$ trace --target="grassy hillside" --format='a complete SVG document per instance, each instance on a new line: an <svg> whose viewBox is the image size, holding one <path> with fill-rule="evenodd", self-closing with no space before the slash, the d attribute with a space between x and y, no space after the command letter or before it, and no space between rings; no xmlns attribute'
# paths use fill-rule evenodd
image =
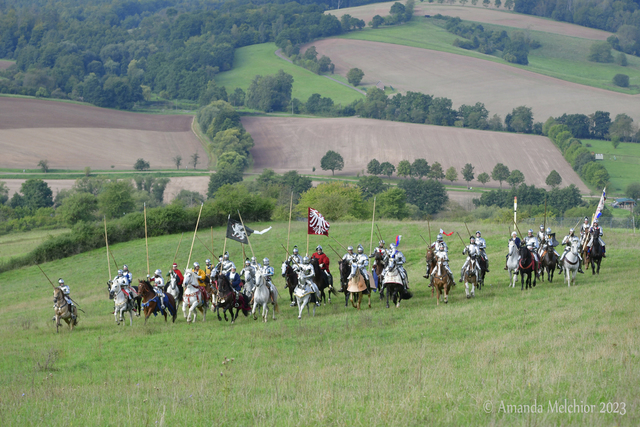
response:
<svg viewBox="0 0 640 427"><path fill-rule="evenodd" d="M529 53L529 66L523 66L506 62L499 58L452 46L453 41L458 37L448 32L440 26L445 22L432 18L414 17L412 21L406 24L387 28L369 29L351 32L340 37L344 38L391 43L458 54L505 64L549 76L572 82L619 92L634 94L640 93L640 58L627 55L629 66L623 67L613 64L600 64L587 61L592 40L535 31L527 31L531 38L539 40L544 46ZM627 89L619 88L611 83L613 76L620 73L629 75L631 87ZM515 28L488 24L482 24L488 30L523 31Z"/></svg>
<svg viewBox="0 0 640 427"><path fill-rule="evenodd" d="M614 149L610 141L596 140L583 140L583 144L591 144L591 150L595 153L600 153L604 154L604 159L602 163L610 174L611 180L611 184L610 191L620 194L624 194L627 186L633 182L640 182L640 144L634 143L620 143L617 149Z"/></svg>
<svg viewBox="0 0 640 427"><path fill-rule="evenodd" d="M51 278L65 277L84 313L75 332L56 335L51 323L51 287L35 267L0 274L6 303L0 315L0 331L4 357L0 361L3 424L164 425L208 424L223 425L529 425L533 422L539 425L638 425L640 321L636 311L637 287L627 278L637 276L637 266L626 261L626 252L638 247L637 236L607 230L608 255L601 276L580 275L577 286L569 288L558 279L525 292L506 288L507 274L501 270L506 243L506 226L469 225L472 230L480 227L487 238L492 264L487 286L472 300L465 299L462 284L455 287L449 304L437 307L422 279L424 244L418 235L428 238L426 223L380 223L380 229L389 242L395 234L402 234L414 298L388 310L374 297L372 309L346 309L339 300L318 309L315 319L305 313L300 321L282 294L279 320L265 324L241 317L234 326L209 316L206 322L189 325L181 318L168 326L159 318L151 318L146 326L137 318L132 328L115 326L105 286L107 278L104 249L42 265ZM286 223L277 223L268 234L251 239L257 256L269 255L277 266L284 256L279 244L286 243ZM117 261L128 263L137 278L146 272L144 240L112 246ZM151 268L168 268L180 236L174 235L149 240ZM334 223L330 232L344 244L369 243L370 223ZM547 402L563 404L565 398L595 405L596 414L562 414L550 412ZM504 414L499 405L533 405L543 405L543 414ZM448 238L452 268L457 275L463 259L459 239ZM601 402L624 402L626 415L599 413ZM293 224L291 244L305 245L304 222ZM334 264L337 257L327 245L336 246L330 238L313 236L311 246L323 243ZM177 260L185 266L191 236L185 235ZM209 255L197 241L192 259L202 261ZM223 229L214 230L216 253L221 253ZM233 260L238 261L241 249L233 242L227 244ZM445 230L463 233L464 224L444 224ZM202 230L199 237L209 245L210 230ZM284 282L278 274L274 281L281 291ZM441 224L431 224L433 234Z"/></svg>
<svg viewBox="0 0 640 427"><path fill-rule="evenodd" d="M6 261L13 257L15 257L26 254L37 247L44 240L50 237L54 237L69 231L68 229L56 229L52 230L39 230L24 232L18 232L0 236L0 262Z"/></svg>
<svg viewBox="0 0 640 427"><path fill-rule="evenodd" d="M281 69L293 76L294 80L292 96L304 102L314 93L318 93L325 97L330 97L336 103L348 104L357 99L364 98L361 94L354 90L303 68L297 66L277 57L274 52L278 49L274 43L266 43L257 45L249 46L236 49L233 70L217 74L215 79L218 84L226 87L228 93L239 87L246 91L252 81L256 75L268 75L277 73Z"/></svg>

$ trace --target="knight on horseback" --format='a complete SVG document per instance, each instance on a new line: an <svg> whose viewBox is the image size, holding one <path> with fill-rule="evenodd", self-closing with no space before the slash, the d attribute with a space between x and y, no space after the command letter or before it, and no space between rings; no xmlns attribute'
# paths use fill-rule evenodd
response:
<svg viewBox="0 0 640 427"><path fill-rule="evenodd" d="M376 253L381 253L383 256L385 264L388 260L387 259L388 254L385 248L385 243L384 239L379 241L379 246L375 248L374 247L373 253L368 257L371 258L375 258Z"/></svg>
<svg viewBox="0 0 640 427"><path fill-rule="evenodd" d="M119 269L117 275L112 282L115 284L119 284L121 288L128 300L134 300L137 295L134 289L130 286L130 282L124 274L123 269Z"/></svg>
<svg viewBox="0 0 640 427"><path fill-rule="evenodd" d="M206 259L205 262L205 275L208 277L210 277L214 271L215 267L215 266L212 265L211 259Z"/></svg>
<svg viewBox="0 0 640 427"><path fill-rule="evenodd" d="M329 270L330 261L327 255L323 253L323 249L321 245L318 245L315 252L311 255L311 259L317 259L318 265L324 272L327 278L327 282L329 285L329 291L333 290L333 279L331 274Z"/></svg>
<svg viewBox="0 0 640 427"><path fill-rule="evenodd" d="M449 276L452 284L454 281L454 277L449 265L448 255L448 251L444 242L441 242L436 251L434 255L437 259L441 260L442 264L446 270ZM435 264L431 272L428 273L431 278L430 285L432 288L433 284L434 275L436 271L437 267L437 263Z"/></svg>
<svg viewBox="0 0 640 427"><path fill-rule="evenodd" d="M521 241L519 237L517 235L516 231L511 232L511 239L510 237L509 242L513 241L515 245L517 250L519 250L521 245ZM509 255L508 253L505 258L505 265L504 270L508 270L507 262Z"/></svg>
<svg viewBox="0 0 640 427"><path fill-rule="evenodd" d="M489 261L488 256L486 253L486 243L485 239L481 237L481 231L477 230L479 231L476 231L476 245L479 251L479 254L481 258L485 261L486 267L486 272L490 272L489 267Z"/></svg>
<svg viewBox="0 0 640 427"><path fill-rule="evenodd" d="M311 288L312 292L316 294L316 306L320 307L320 299L321 295L319 290L313 279L315 275L313 265L310 264L310 259L306 255L303 259L303 263L301 266L301 270L299 273L299 278L301 283L304 283ZM349 252L353 253L353 249L350 245L351 251ZM349 258L349 260L355 260L355 258Z"/></svg>
<svg viewBox="0 0 640 427"><path fill-rule="evenodd" d="M234 290L236 292L236 296L241 290L241 279L240 274L237 273L235 265L233 265L230 270L230 271L225 274Z"/></svg>
<svg viewBox="0 0 640 427"><path fill-rule="evenodd" d="M476 240L474 236L471 236L469 245L464 248L462 252L463 255L468 255L464 264L461 269L461 274L459 282L461 283L463 280L465 270L467 269L471 261L471 259L480 256L480 252L476 244ZM478 264L476 262L475 267L475 273L476 277L479 277L480 273Z"/></svg>
<svg viewBox="0 0 640 427"><path fill-rule="evenodd" d="M572 242L577 241L579 244L580 238L574 235L574 228L571 228L568 235L564 237L561 244L566 246L563 253L560 257L559 260L560 265L562 265L564 259L567 254L571 249ZM584 274L584 273L581 267L582 261L582 257L578 253L579 264L578 268L578 272Z"/></svg>
<svg viewBox="0 0 640 427"><path fill-rule="evenodd" d="M588 251L590 252L593 245L594 238L598 238L600 245L602 248L602 257L606 259L606 249L605 244L601 237L603 236L603 231L599 226L598 219L594 219L593 226L589 229L590 236L589 240L587 244Z"/></svg>
<svg viewBox="0 0 640 427"><path fill-rule="evenodd" d="M272 281L272 278L275 273L274 268L270 266L269 258L263 258L263 265L260 269L261 273L265 278L270 291L270 298L273 303L275 303L274 296L276 293L275 286ZM313 274L313 269L311 269L311 270Z"/></svg>
<svg viewBox="0 0 640 427"><path fill-rule="evenodd" d="M164 302L164 281L162 277L162 273L160 269L154 271L154 276L152 277L154 290L156 293L160 302L161 308L163 310L165 309Z"/></svg>
<svg viewBox="0 0 640 427"><path fill-rule="evenodd" d="M257 270L258 269L262 268L262 266L257 261L256 257L254 256L252 256L251 261L251 266Z"/></svg>
<svg viewBox="0 0 640 427"><path fill-rule="evenodd" d="M546 236L544 228L544 225L540 225L540 227L536 237L537 237L539 245L541 248L546 240Z"/></svg>
<svg viewBox="0 0 640 427"><path fill-rule="evenodd" d="M198 281L199 286L205 286L205 282L206 274L204 270L200 269L200 266L198 262L194 262L193 267L193 272L195 275Z"/></svg>
<svg viewBox="0 0 640 427"><path fill-rule="evenodd" d="M72 321L76 320L77 314L76 316L77 311L74 303L70 297L70 289L68 285L66 285L63 279L59 278L58 282L60 286L59 286L64 296L65 300L70 307L69 311L71 314ZM55 301L54 302L54 309L56 308Z"/></svg>
<svg viewBox="0 0 640 427"><path fill-rule="evenodd" d="M398 250L395 244L391 243L389 246L388 255L389 260L393 260L396 266L402 280L405 291L409 289L408 284L408 276L406 271L403 265L406 261L404 254Z"/></svg>
<svg viewBox="0 0 640 427"><path fill-rule="evenodd" d="M357 248L357 254L354 262L356 263L357 267L360 271L360 273L363 277L368 288L370 288L369 274L368 273L367 268L369 264L368 256L364 253L363 248L360 243ZM347 279L351 279L354 275L350 275Z"/></svg>
<svg viewBox="0 0 640 427"><path fill-rule="evenodd" d="M223 254L223 259L221 263L221 269L220 274L226 275L226 274L230 272L232 268L235 268L235 264L231 261L230 262L229 253L225 252L224 256Z"/></svg>
<svg viewBox="0 0 640 427"><path fill-rule="evenodd" d="M533 230L529 228L527 235L524 239L525 245L530 248L530 250L535 259L536 265L540 265L540 255L541 257L540 249L541 249L540 245L540 241L537 236L533 236Z"/></svg>
<svg viewBox="0 0 640 427"><path fill-rule="evenodd" d="M580 236L581 244L583 244L584 245L587 240L589 236L589 232L590 226L588 217L585 217L580 229Z"/></svg>
<svg viewBox="0 0 640 427"><path fill-rule="evenodd" d="M252 266L249 257L245 261L244 267L239 274L244 277L245 288L252 288L251 283L255 284L255 277L256 269Z"/></svg>
<svg viewBox="0 0 640 427"><path fill-rule="evenodd" d="M342 258L343 261L348 263L356 260L356 256L353 251L353 246L348 246L347 248L347 252Z"/></svg>
<svg viewBox="0 0 640 427"><path fill-rule="evenodd" d="M435 250L435 251L439 251L439 248L441 244L443 244L446 252L448 253L448 247L446 243L444 241L442 231L441 233L437 235L437 240L431 244L431 248Z"/></svg>
<svg viewBox="0 0 640 427"><path fill-rule="evenodd" d="M173 277L175 274L176 280L176 286L181 287L184 281L184 277L182 273L178 268L177 262L172 264L172 269L168 274L169 277Z"/></svg>
<svg viewBox="0 0 640 427"><path fill-rule="evenodd" d="M299 250L297 246L298 245L294 246L292 250L292 254L287 258L287 260L290 264L296 274L300 272L301 267L302 263L302 258L299 254Z"/></svg>
<svg viewBox="0 0 640 427"><path fill-rule="evenodd" d="M129 270L127 265L125 263L122 268L123 272L123 276L127 281L127 286L131 286L132 281L133 279L132 274Z"/></svg>

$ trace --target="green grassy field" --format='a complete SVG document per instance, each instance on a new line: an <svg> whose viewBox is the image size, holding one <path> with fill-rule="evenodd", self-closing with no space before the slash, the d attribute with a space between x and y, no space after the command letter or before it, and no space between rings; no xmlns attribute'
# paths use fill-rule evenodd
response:
<svg viewBox="0 0 640 427"><path fill-rule="evenodd" d="M640 58L627 55L629 66L623 67L613 64L601 64L589 62L587 58L592 41L573 37L534 31L527 31L531 38L539 40L543 46L530 52L528 67L507 62L498 57L454 47L452 43L459 36L449 33L439 25L444 25L444 21L431 18L416 17L409 23L399 26L375 29L367 28L361 31L354 31L339 37L354 39L389 43L434 50L458 54L505 64L549 76L572 82L630 94L640 93ZM614 75L619 73L626 74L630 76L630 88L621 88L613 85L611 81ZM486 29L497 30L505 30L509 33L522 30L496 25L482 24Z"/></svg>
<svg viewBox="0 0 640 427"><path fill-rule="evenodd" d="M640 182L640 144L634 143L621 143L615 150L610 141L598 140L582 140L583 144L591 144L590 150L595 153L600 153L604 154L604 159L602 163L610 174L610 179L611 185L608 192L623 195L628 185L633 182Z"/></svg>
<svg viewBox="0 0 640 427"><path fill-rule="evenodd" d="M39 230L24 232L18 232L0 236L0 262L6 261L13 257L19 256L27 253L36 248L44 240L50 237L54 237L69 231L68 229L56 229L52 230Z"/></svg>
<svg viewBox="0 0 640 427"><path fill-rule="evenodd" d="M348 104L355 100L365 97L356 91L326 78L315 74L310 71L279 58L274 53L277 49L274 43L265 43L236 49L233 70L218 74L215 78L216 83L226 87L229 94L238 87L246 91L256 75L271 75L276 73L281 69L287 73L292 75L294 79L292 96L304 102L314 93L318 93L325 97L329 97L337 104Z"/></svg>
<svg viewBox="0 0 640 427"><path fill-rule="evenodd" d="M407 267L415 296L397 308L385 309L375 295L372 309L344 308L342 294L329 305L320 307L313 319L305 313L300 321L283 294L278 319L265 324L241 316L235 325L217 321L210 313L206 321L187 326L181 315L174 325L152 317L146 326L136 318L133 327L115 325L106 290L107 272L104 249L41 265L53 280L62 276L71 287L73 297L86 312L73 334L64 329L57 335L52 324L51 287L35 267L0 274L5 303L0 315L0 333L4 354L0 361L0 411L4 425L347 425L639 425L639 357L640 319L637 315L637 264L628 262L628 251L638 249L638 236L613 230L607 231L608 254L601 276L579 275L578 286L568 288L557 275L553 284L543 283L528 291L507 288L507 273L502 271L506 242L506 226L469 224L471 229L481 228L487 238L492 267L485 286L474 299L466 300L462 284L455 286L448 305L436 306L424 281L424 244L419 235L428 238L427 223L382 222L379 229L389 242L397 234L403 234L402 249L408 257ZM274 223L272 232L251 239L257 257L269 256L278 271L274 282L282 290L279 264L285 255L278 244L287 242L287 223ZM116 259L129 265L136 278L146 274L145 243L141 240L112 246ZM180 236L175 235L149 239L151 268L168 269ZM330 232L345 245L361 242L368 248L370 223L333 223ZM554 413L555 402L562 406L564 399L595 405L591 414ZM453 236L448 239L452 269L457 276L463 260L460 241ZM542 414L517 414L501 412L502 405L535 405L542 405ZM291 244L305 245L305 223L293 223ZM337 257L327 245L336 246L330 238L311 236L311 247L321 242L335 265ZM185 235L177 258L181 268L186 264L191 236ZM609 402L624 403L624 415L598 412ZM430 224L434 234L439 227L463 234L464 224ZM197 240L192 259L202 262L209 254ZM236 263L242 255L238 244L232 241L226 245ZM224 229L215 229L215 254L221 252ZM200 238L209 245L210 230L201 230Z"/></svg>

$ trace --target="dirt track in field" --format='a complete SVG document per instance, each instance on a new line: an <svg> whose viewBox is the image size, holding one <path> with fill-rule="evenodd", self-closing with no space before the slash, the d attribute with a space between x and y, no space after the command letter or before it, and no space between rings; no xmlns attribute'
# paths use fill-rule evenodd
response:
<svg viewBox="0 0 640 427"><path fill-rule="evenodd" d="M335 72L345 76L349 69L356 67L364 71L363 85L373 85L380 81L386 86L391 86L400 92L415 91L451 99L455 109L463 104L472 105L481 101L492 115L497 113L502 119L516 107L524 105L533 109L534 120L544 122L549 116L558 117L565 113L571 114L576 113L591 114L599 110L611 112L612 120L619 113L629 114L637 123L640 119L640 96L623 94L568 82L506 65L460 55L385 43L343 39L325 39L313 43L319 53L330 57L335 65Z"/></svg>
<svg viewBox="0 0 640 427"><path fill-rule="evenodd" d="M486 8L479 6L459 6L422 3L416 3L414 15L417 19L423 16L440 14L455 17L459 17L464 20L511 27L552 33L569 36L597 40L605 40L612 34L604 31L563 22L510 12L493 8ZM394 2L378 3L357 7L326 11L340 18L344 13L363 20L368 24L375 15L386 16Z"/></svg>
<svg viewBox="0 0 640 427"><path fill-rule="evenodd" d="M546 187L545 180L551 170L556 169L563 179L563 185L575 184L583 192L589 191L560 153L546 137L394 122L370 119L344 118L317 119L268 117L242 117L242 123L254 139L255 145L252 151L255 172L269 167L278 172L294 169L302 173L312 173L312 167L316 168L316 173L323 173L320 167L320 160L329 149L339 152L344 160L344 170L338 174L354 175L365 170L368 162L374 158L397 165L402 160L412 161L418 158L424 158L431 164L436 161L440 162L445 170L453 165L459 171L468 162L475 167L475 176L483 172L490 173L497 163L503 163L511 169L519 169L525 176L526 184ZM481 186L477 181L471 181L472 187ZM457 184L466 185L459 172L460 179ZM498 186L492 182L487 186Z"/></svg>
<svg viewBox="0 0 640 427"><path fill-rule="evenodd" d="M202 169L207 166L207 157L198 139L191 130L192 116L170 115L166 116L124 112L83 105L51 101L0 97L0 152L4 153L0 161L0 168L34 168L40 160L47 159L51 169L69 169L80 170L87 166L93 169L131 169L138 158L147 160L153 169L174 168L173 158L178 155L183 157L183 166L196 151L200 153Z"/></svg>

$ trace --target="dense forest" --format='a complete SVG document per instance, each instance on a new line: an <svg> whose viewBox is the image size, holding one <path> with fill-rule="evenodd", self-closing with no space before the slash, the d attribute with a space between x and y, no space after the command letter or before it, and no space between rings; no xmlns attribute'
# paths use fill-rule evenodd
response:
<svg viewBox="0 0 640 427"><path fill-rule="evenodd" d="M640 0L619 0L615 1L603 0L516 0L515 5L516 12L541 16L616 33L607 40L614 49L633 55L640 55Z"/></svg>
<svg viewBox="0 0 640 427"><path fill-rule="evenodd" d="M119 1L88 0L84 1L28 0L24 1L2 0L0 4L0 58L14 59L16 64L0 74L0 92L83 100L99 106L128 109L137 101L150 98L151 93L160 94L162 98L197 100L217 72L232 69L235 48L265 42L275 42L281 47L300 44L317 38L341 34L344 30L338 18L323 13L327 5L307 0L296 2L249 0L213 1L163 0ZM362 4L370 1L350 3Z"/></svg>

